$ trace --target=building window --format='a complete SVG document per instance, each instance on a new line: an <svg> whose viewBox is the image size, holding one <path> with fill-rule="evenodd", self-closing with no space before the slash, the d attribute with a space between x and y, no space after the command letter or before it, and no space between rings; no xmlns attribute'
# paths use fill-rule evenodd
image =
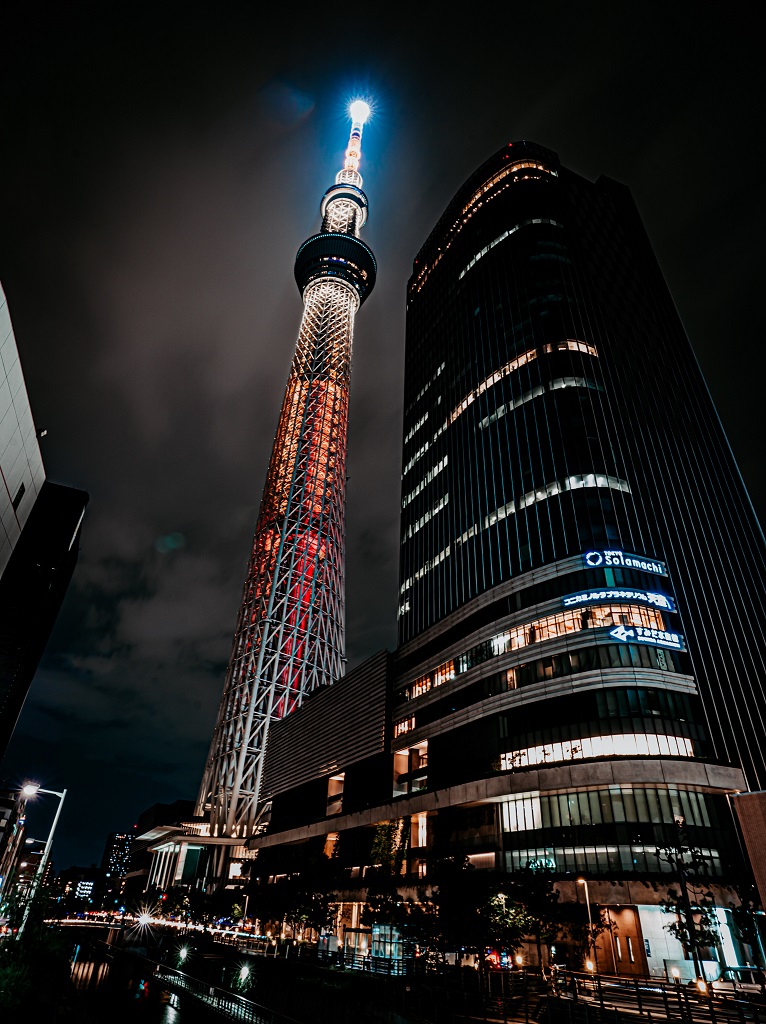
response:
<svg viewBox="0 0 766 1024"><path fill-rule="evenodd" d="M405 733L414 729L416 723L415 716L412 716L394 723L394 732L393 730L394 739Z"/></svg>
<svg viewBox="0 0 766 1024"><path fill-rule="evenodd" d="M685 806L692 810L692 816L685 818L690 826L712 827L711 815L706 802L705 794L671 788L664 789L653 787L608 787L585 792L549 793L530 792L505 800L502 805L502 827L504 832L518 832L552 828L556 829L617 823L673 824L682 813Z"/></svg>
<svg viewBox="0 0 766 1024"><path fill-rule="evenodd" d="M506 851L505 856L506 871L516 871L529 867L546 867L557 873L579 872L613 876L617 873L633 873L670 874L673 869L663 860L658 858L656 846L630 845L580 845L569 846L528 847ZM718 849L700 848L712 877L721 877L723 871Z"/></svg>
<svg viewBox="0 0 766 1024"><path fill-rule="evenodd" d="M14 512L18 510L20 504L23 497L25 493L25 485L23 481L19 487L14 498L13 497L12 505Z"/></svg>
<svg viewBox="0 0 766 1024"><path fill-rule="evenodd" d="M462 280L465 275L472 269L479 260L495 247L524 227L536 224L545 224L557 227L563 227L560 223L550 219L544 218L536 218L524 221L513 226L505 231L476 254L459 275L457 280Z"/></svg>
<svg viewBox="0 0 766 1024"><path fill-rule="evenodd" d="M542 764L551 764L575 760L609 757L642 757L651 756L694 757L693 743L687 737L649 733L624 733L589 737L539 745L501 754L501 771L510 770Z"/></svg>
<svg viewBox="0 0 766 1024"><path fill-rule="evenodd" d="M664 633L664 621L660 611L650 606L609 604L590 606L587 617L577 610L563 610L524 624L520 624L493 636L471 648L463 654L442 664L427 676L420 676L405 692L410 699L447 682L470 669L502 655L540 642L573 633L581 633L587 629L609 628L620 624ZM639 645L625 644L624 665L632 665L630 649ZM524 666L515 671L514 680L517 685L527 681L519 672ZM647 654L647 667L656 667ZM570 671L581 671L570 662ZM609 645L621 649L624 645ZM571 652L574 660L578 652ZM552 668L547 677L553 677ZM544 671L541 678L547 678ZM542 661L533 664L541 665Z"/></svg>
<svg viewBox="0 0 766 1024"><path fill-rule="evenodd" d="M427 788L428 782L428 741L424 740L409 748L395 752L393 758L393 797L420 791Z"/></svg>
<svg viewBox="0 0 766 1024"><path fill-rule="evenodd" d="M427 817L426 813L419 813L412 816L411 820L410 847L413 849L422 849L426 847L427 843Z"/></svg>
<svg viewBox="0 0 766 1024"><path fill-rule="evenodd" d="M339 773L328 778L327 803L327 815L336 814L342 812L343 806L343 796L345 777L345 773Z"/></svg>

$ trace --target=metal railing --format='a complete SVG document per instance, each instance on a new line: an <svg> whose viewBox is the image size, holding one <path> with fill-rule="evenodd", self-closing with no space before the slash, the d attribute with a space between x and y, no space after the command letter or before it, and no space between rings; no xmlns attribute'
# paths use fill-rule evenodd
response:
<svg viewBox="0 0 766 1024"><path fill-rule="evenodd" d="M332 951L311 949L310 953L307 951L301 954L325 966L334 966L392 976L400 976L411 972L412 959L402 958L391 958L369 955L364 955L342 950Z"/></svg>
<svg viewBox="0 0 766 1024"><path fill-rule="evenodd" d="M246 1022L250 1024L299 1024L294 1019L262 1006L244 996L187 975L182 972L161 964L153 964L152 978L160 986L171 992L192 996L219 1013L226 1015L232 1020Z"/></svg>
<svg viewBox="0 0 766 1024"><path fill-rule="evenodd" d="M573 1021L596 1014L603 1020L615 1021L634 1018L637 1013L651 1021L677 1021L683 1024L766 1024L766 1003L761 999L718 994L711 989L701 992L694 987L661 979L589 974L559 970L549 981L544 1014L551 1021Z"/></svg>

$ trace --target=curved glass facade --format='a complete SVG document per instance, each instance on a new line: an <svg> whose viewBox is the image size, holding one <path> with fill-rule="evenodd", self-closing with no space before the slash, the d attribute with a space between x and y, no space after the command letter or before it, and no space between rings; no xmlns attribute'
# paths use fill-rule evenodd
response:
<svg viewBox="0 0 766 1024"><path fill-rule="evenodd" d="M460 659L498 636L490 627L514 613L529 630L536 603L589 587L636 587L677 598L678 610L662 612L664 637L654 638L668 665L695 677L703 701L696 700L695 717L705 727L707 756L741 766L752 788L766 788L766 557L763 539L701 374L627 189L603 177L593 184L561 166L555 154L530 143L514 143L495 154L461 188L416 258L408 288L399 607L399 688L414 697L421 675L435 681L441 666ZM581 558L588 550L636 552L668 564L674 584L633 568L590 568ZM550 654L548 678L572 676L567 648ZM545 672L543 657L516 669L515 687L527 684L530 672ZM682 638L679 647L682 666L671 662L669 634ZM421 721L413 706L405 718Z"/></svg>

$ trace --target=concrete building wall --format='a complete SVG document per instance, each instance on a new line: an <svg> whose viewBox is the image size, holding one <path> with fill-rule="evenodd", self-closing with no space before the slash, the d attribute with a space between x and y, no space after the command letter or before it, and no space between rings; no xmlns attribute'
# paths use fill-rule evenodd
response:
<svg viewBox="0 0 766 1024"><path fill-rule="evenodd" d="M45 473L6 298L0 286L0 573L4 571L45 478Z"/></svg>

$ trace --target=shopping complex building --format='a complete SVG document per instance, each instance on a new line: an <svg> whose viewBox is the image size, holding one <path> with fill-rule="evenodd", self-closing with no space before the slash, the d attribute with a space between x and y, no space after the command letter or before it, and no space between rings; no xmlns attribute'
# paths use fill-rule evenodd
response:
<svg viewBox="0 0 766 1024"><path fill-rule="evenodd" d="M360 949L375 938L360 927L359 910L380 827L396 824L403 848L402 884L415 894L438 859L465 856L475 868L506 872L533 867L550 870L564 899L583 899L577 878L588 880L591 900L620 925L622 971L660 975L684 956L658 904L674 879L671 863L658 852L673 846L680 820L710 879L722 938L709 957L742 964L746 956L728 922L734 884L748 874L732 796L766 788L765 550L763 536L698 365L628 189L605 177L592 182L562 166L554 152L520 141L491 156L461 187L418 254L408 286L402 469L398 649L372 658L271 726L259 797L261 816L247 849L257 853L250 877L275 878L293 873L321 850L332 855L349 880L338 937ZM619 960L615 943L601 955Z"/></svg>

